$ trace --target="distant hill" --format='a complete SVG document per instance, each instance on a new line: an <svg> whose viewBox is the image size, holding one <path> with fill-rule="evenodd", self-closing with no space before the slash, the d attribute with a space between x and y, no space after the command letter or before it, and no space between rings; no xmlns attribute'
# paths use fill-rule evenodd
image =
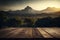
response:
<svg viewBox="0 0 60 40"><path fill-rule="evenodd" d="M43 10L41 10L41 13L51 13L60 11L60 8L50 7L47 8Z"/></svg>

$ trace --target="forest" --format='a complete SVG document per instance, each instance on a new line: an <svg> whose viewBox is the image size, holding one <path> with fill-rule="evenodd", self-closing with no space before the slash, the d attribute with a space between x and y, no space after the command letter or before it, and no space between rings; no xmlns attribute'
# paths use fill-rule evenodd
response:
<svg viewBox="0 0 60 40"><path fill-rule="evenodd" d="M30 19L32 18L19 18L22 16L13 16L13 17L9 14L6 12L0 12L0 28L11 27L60 27L60 17L53 18L49 17L41 18L36 18L34 19L35 18Z"/></svg>

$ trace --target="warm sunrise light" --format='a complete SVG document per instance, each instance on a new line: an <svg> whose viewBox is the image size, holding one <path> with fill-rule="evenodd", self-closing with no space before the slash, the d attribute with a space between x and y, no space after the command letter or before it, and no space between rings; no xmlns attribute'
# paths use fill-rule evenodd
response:
<svg viewBox="0 0 60 40"><path fill-rule="evenodd" d="M28 1L26 0L26 1L20 1L18 2L16 1L14 2L14 4L13 3L10 3L10 5L3 6L3 10L21 10L21 9L24 9L26 6L29 6L32 7L33 9L35 9L35 10L43 10L43 9L46 9L47 7L56 7L56 8L60 8L60 0L29 0ZM13 5L12 5L13 4ZM0 9L1 9L1 8Z"/></svg>
<svg viewBox="0 0 60 40"><path fill-rule="evenodd" d="M42 3L38 2L33 4L29 4L31 7L37 10L41 10L46 8L49 7L54 7L59 8L60 7L59 3L55 1L56 2L52 1L48 1L46 2L45 1L41 2Z"/></svg>

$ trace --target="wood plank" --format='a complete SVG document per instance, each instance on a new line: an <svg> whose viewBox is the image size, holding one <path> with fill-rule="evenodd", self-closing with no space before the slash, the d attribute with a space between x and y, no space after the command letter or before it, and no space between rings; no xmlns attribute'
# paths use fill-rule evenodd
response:
<svg viewBox="0 0 60 40"><path fill-rule="evenodd" d="M33 34L32 32L33 38L43 38L42 34L41 34L37 28L33 28Z"/></svg>
<svg viewBox="0 0 60 40"><path fill-rule="evenodd" d="M60 30L56 29L54 30L54 28L43 28L43 30L44 30L54 37L56 38L60 38L60 33L58 33L58 32ZM58 31L56 31L57 30L58 30Z"/></svg>
<svg viewBox="0 0 60 40"><path fill-rule="evenodd" d="M54 38L52 36L47 33L43 30L41 29L43 28L37 28L43 36L45 38Z"/></svg>

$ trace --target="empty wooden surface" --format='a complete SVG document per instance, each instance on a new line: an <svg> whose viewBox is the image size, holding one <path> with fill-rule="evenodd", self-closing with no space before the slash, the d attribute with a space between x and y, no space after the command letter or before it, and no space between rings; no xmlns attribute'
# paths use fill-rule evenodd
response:
<svg viewBox="0 0 60 40"><path fill-rule="evenodd" d="M52 28L6 28L0 29L0 38L60 38L60 28L54 27L50 27Z"/></svg>

